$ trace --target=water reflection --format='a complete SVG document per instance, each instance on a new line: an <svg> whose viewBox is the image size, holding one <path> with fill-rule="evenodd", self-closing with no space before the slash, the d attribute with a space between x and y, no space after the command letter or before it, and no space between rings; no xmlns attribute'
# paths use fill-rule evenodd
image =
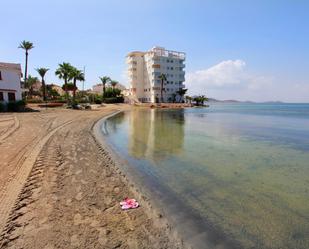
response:
<svg viewBox="0 0 309 249"><path fill-rule="evenodd" d="M129 122L130 122L129 130L128 147L130 156L138 159L142 159L146 158L155 161L160 161L167 157L174 155L179 155L183 153L184 135L184 127L185 121L184 114L184 110L171 111L166 111L151 109L153 110L141 110L132 112Z"/></svg>
<svg viewBox="0 0 309 249"><path fill-rule="evenodd" d="M156 181L158 186L163 186L163 190L169 189L174 196L178 197L192 210L196 211L216 228L242 244L244 248L276 248L288 249L293 248L304 249L309 248L309 216L308 188L309 164L308 144L309 132L309 117L294 112L294 105L283 116L283 111L276 109L276 115L270 116L264 105L244 106L234 107L228 106L226 110L220 104L218 113L209 109L161 110L137 109L114 117L106 124L106 128L109 132L109 140L119 153L128 161L130 165ZM255 109L249 113L248 109Z"/></svg>

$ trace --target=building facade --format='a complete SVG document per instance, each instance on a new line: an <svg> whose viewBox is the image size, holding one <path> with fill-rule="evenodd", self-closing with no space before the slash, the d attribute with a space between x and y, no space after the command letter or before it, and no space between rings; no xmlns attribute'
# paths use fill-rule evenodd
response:
<svg viewBox="0 0 309 249"><path fill-rule="evenodd" d="M130 88L130 94L135 97L138 101L143 102L157 103L161 102L161 75L164 74L166 78L163 85L162 92L163 102L181 102L183 97L178 94L180 89L184 89L185 73L184 69L185 53L167 50L162 47L153 47L150 51L144 52L137 51L129 53L126 58L126 61L128 65L128 73Z"/></svg>
<svg viewBox="0 0 309 249"><path fill-rule="evenodd" d="M4 63L0 62L0 102L7 102L21 100L22 98L21 79L22 75L21 66L20 64L8 63Z"/></svg>

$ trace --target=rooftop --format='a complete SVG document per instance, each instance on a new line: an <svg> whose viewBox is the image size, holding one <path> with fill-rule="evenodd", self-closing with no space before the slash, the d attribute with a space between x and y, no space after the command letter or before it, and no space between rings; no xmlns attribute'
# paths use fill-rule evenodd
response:
<svg viewBox="0 0 309 249"><path fill-rule="evenodd" d="M172 57L180 59L185 59L186 55L184 52L179 52L171 50L167 50L163 47L156 46L151 49L151 50L146 52L138 51L134 51L130 52L127 56L129 57L134 56L141 56L147 53L153 53L157 56L170 57Z"/></svg>
<svg viewBox="0 0 309 249"><path fill-rule="evenodd" d="M15 70L21 73L21 65L19 64L14 63L10 63L0 62L0 69L6 69Z"/></svg>
<svg viewBox="0 0 309 249"><path fill-rule="evenodd" d="M185 59L186 55L184 52L179 52L171 50L166 50L165 48L157 46L156 46L152 48L150 52L154 52L157 56L170 57L178 58L181 59Z"/></svg>

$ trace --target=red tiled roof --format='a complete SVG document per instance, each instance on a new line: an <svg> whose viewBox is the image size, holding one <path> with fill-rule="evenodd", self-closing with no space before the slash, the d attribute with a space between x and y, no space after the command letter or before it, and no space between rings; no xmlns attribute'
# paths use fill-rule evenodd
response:
<svg viewBox="0 0 309 249"><path fill-rule="evenodd" d="M0 69L7 69L16 70L20 72L21 74L21 66L20 64L12 63L8 63L0 62Z"/></svg>

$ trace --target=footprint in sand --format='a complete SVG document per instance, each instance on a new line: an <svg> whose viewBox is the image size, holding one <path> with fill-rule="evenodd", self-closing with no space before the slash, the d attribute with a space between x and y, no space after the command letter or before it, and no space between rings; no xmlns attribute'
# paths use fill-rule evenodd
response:
<svg viewBox="0 0 309 249"><path fill-rule="evenodd" d="M74 225L78 225L83 223L83 220L81 215L80 214L76 214L76 216L75 214L73 220L74 218Z"/></svg>
<svg viewBox="0 0 309 249"><path fill-rule="evenodd" d="M81 201L83 197L82 194L82 192L79 192L75 197L76 200Z"/></svg>
<svg viewBox="0 0 309 249"><path fill-rule="evenodd" d="M80 242L78 238L78 235L74 234L76 235L71 236L71 245L74 246L79 246L80 244Z"/></svg>

